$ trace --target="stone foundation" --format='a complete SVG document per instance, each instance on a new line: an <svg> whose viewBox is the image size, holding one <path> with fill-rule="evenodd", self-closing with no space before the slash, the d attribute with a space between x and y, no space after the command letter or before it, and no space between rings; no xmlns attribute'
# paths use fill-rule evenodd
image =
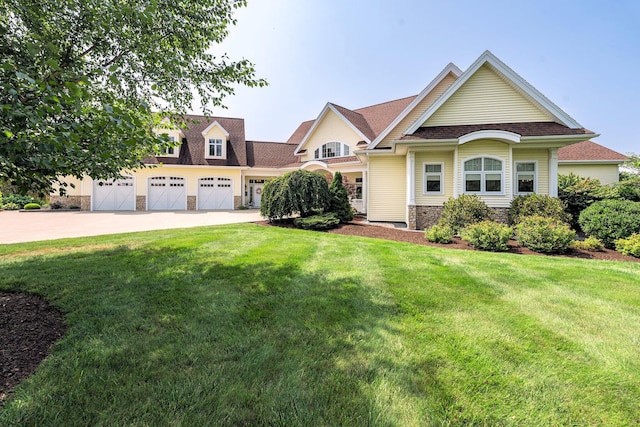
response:
<svg viewBox="0 0 640 427"><path fill-rule="evenodd" d="M136 208L135 206L136 211L145 211L146 209L146 196L136 196Z"/></svg>
<svg viewBox="0 0 640 427"><path fill-rule="evenodd" d="M74 207L78 207L82 210L86 211L90 210L91 206L91 196L55 196L51 195L50 198L50 203L54 203L56 202L60 203L67 209Z"/></svg>
<svg viewBox="0 0 640 427"><path fill-rule="evenodd" d="M411 230L423 230L437 224L438 220L439 220L443 210L443 206L408 206L408 211L409 215L407 227ZM492 208L495 215L495 221L502 223L508 223L507 208Z"/></svg>
<svg viewBox="0 0 640 427"><path fill-rule="evenodd" d="M234 196L234 209L238 209L242 204L242 196Z"/></svg>
<svg viewBox="0 0 640 427"><path fill-rule="evenodd" d="M197 200L196 196L187 196L187 210L191 211L196 210L196 206Z"/></svg>

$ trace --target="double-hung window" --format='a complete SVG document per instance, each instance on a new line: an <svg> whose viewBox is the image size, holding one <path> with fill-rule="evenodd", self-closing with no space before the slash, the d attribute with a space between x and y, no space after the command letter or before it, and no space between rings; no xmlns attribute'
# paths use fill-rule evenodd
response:
<svg viewBox="0 0 640 427"><path fill-rule="evenodd" d="M211 157L222 158L223 156L223 139L211 138L208 141L207 157Z"/></svg>
<svg viewBox="0 0 640 427"><path fill-rule="evenodd" d="M464 192L469 193L473 193L490 194L494 193L499 194L503 193L503 163L501 160L488 157L478 157L464 162Z"/></svg>
<svg viewBox="0 0 640 427"><path fill-rule="evenodd" d="M175 156L177 153L177 147L172 146L166 148L165 153L168 156ZM175 137L173 136L168 136L168 138L171 142L175 142Z"/></svg>
<svg viewBox="0 0 640 427"><path fill-rule="evenodd" d="M535 192L537 184L536 175L536 162L516 162L515 165L516 185L515 192L517 194L527 194Z"/></svg>
<svg viewBox="0 0 640 427"><path fill-rule="evenodd" d="M424 194L443 194L444 190L444 175L443 177L444 168L443 164L439 163L424 163L424 177L423 190Z"/></svg>

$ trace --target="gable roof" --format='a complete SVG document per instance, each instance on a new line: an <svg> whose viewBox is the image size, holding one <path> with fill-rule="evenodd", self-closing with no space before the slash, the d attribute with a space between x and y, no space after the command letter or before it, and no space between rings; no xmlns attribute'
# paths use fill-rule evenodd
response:
<svg viewBox="0 0 640 427"><path fill-rule="evenodd" d="M145 163L152 164L162 163L167 164L194 165L227 166L247 166L247 158L244 119L237 118L211 117L200 115L184 115L187 126L180 129L184 136L178 157L150 156L144 159ZM228 133L227 142L227 159L205 159L205 139L202 132L216 123Z"/></svg>
<svg viewBox="0 0 640 427"><path fill-rule="evenodd" d="M297 158L294 154L295 149L295 145L275 142L251 141L247 141L247 162L248 166L253 167L278 168L297 162Z"/></svg>
<svg viewBox="0 0 640 427"><path fill-rule="evenodd" d="M559 123L568 128L582 128L581 125L521 77L489 51L487 50L444 92L442 96L431 105L404 133L409 134L415 133L427 119L433 115L437 110L459 90L462 85L466 82L483 66L487 64L496 72L500 74L509 81L536 104L547 112Z"/></svg>
<svg viewBox="0 0 640 427"><path fill-rule="evenodd" d="M561 162L599 161L604 161L622 163L627 160L627 156L624 155L591 141L587 140L563 147L559 148L558 153L558 161Z"/></svg>

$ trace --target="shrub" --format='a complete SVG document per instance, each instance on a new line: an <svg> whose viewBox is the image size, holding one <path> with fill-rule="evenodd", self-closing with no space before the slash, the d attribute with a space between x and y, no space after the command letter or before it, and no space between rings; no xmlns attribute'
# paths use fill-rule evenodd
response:
<svg viewBox="0 0 640 427"><path fill-rule="evenodd" d="M3 203L3 208L6 209L11 210L11 209L4 207L4 205L11 204L18 205L18 208L14 208L13 210L18 209L22 209L26 204L33 203L37 203L37 200L30 196L25 196L13 194L9 194L11 195L4 196L2 200Z"/></svg>
<svg viewBox="0 0 640 427"><path fill-rule="evenodd" d="M518 243L536 252L547 253L561 253L568 250L575 238L576 234L567 224L555 218L548 218L540 216L524 217L516 227L516 239Z"/></svg>
<svg viewBox="0 0 640 427"><path fill-rule="evenodd" d="M640 233L635 233L625 239L619 239L615 241L615 249L624 255L630 255L636 257L640 257Z"/></svg>
<svg viewBox="0 0 640 427"><path fill-rule="evenodd" d="M297 218L294 220L294 224L297 228L301 228L307 230L323 231L334 228L340 223L340 220L334 213L330 212L331 213L320 214L302 218Z"/></svg>
<svg viewBox="0 0 640 427"><path fill-rule="evenodd" d="M589 236L584 240L575 240L572 244L572 248L579 249L594 252L603 251L604 245L599 239L593 236Z"/></svg>
<svg viewBox="0 0 640 427"><path fill-rule="evenodd" d="M329 189L325 177L319 174L302 170L297 170L270 180L264 185L260 210L261 215L270 219L280 219L297 214L303 217L324 212L329 207L330 197Z"/></svg>
<svg viewBox="0 0 640 427"><path fill-rule="evenodd" d="M28 210L36 210L41 208L40 204L36 203L29 203L24 205L23 209Z"/></svg>
<svg viewBox="0 0 640 427"><path fill-rule="evenodd" d="M485 202L480 199L477 195L471 194L464 194L455 199L451 198L444 203L442 215L439 221L439 225L448 225L457 234L465 227L472 224L487 220L492 220L494 213L492 209L487 206Z"/></svg>
<svg viewBox="0 0 640 427"><path fill-rule="evenodd" d="M58 209L62 209L65 207L63 203L60 201L55 201L50 204L50 209L56 210Z"/></svg>
<svg viewBox="0 0 640 427"><path fill-rule="evenodd" d="M454 235L454 232L452 228L446 225L434 225L425 231L425 238L430 242L448 244L446 243L450 243Z"/></svg>
<svg viewBox="0 0 640 427"><path fill-rule="evenodd" d="M508 213L509 224L518 224L523 217L533 216L537 215L547 217L551 217L567 223L572 218L566 211L566 205L558 198L546 195L541 195L533 193L533 194L518 196L512 200Z"/></svg>
<svg viewBox="0 0 640 427"><path fill-rule="evenodd" d="M614 198L633 201L640 202L640 176L632 175L628 175L623 178L619 182L612 184L612 197Z"/></svg>
<svg viewBox="0 0 640 427"><path fill-rule="evenodd" d="M507 243L513 234L513 229L504 224L488 221L473 224L468 226L461 231L461 237L468 242L474 247L478 249L490 251L507 251L508 247Z"/></svg>
<svg viewBox="0 0 640 427"><path fill-rule="evenodd" d="M20 205L16 204L18 203L9 202L2 205L2 208L6 210L17 210L21 209Z"/></svg>
<svg viewBox="0 0 640 427"><path fill-rule="evenodd" d="M582 211L595 202L601 200L607 196L603 187L598 179L584 178L572 173L558 176L558 197L565 203L567 212L571 215L570 223L574 228L578 228L579 224L579 216Z"/></svg>
<svg viewBox="0 0 640 427"><path fill-rule="evenodd" d="M594 203L581 213L579 219L579 223L585 233L596 237L602 241L607 248L613 248L615 240L627 238L635 233L640 233L640 203L623 200L605 200Z"/></svg>
<svg viewBox="0 0 640 427"><path fill-rule="evenodd" d="M353 210L350 204L347 190L343 184L343 178L341 173L337 171L334 176L329 188L330 194L330 204L329 211L335 214L340 221L344 223L351 221L353 218Z"/></svg>

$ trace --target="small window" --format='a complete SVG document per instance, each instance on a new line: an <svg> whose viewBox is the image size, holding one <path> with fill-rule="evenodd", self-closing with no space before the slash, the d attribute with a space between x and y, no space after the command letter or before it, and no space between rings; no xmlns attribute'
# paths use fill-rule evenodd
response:
<svg viewBox="0 0 640 427"><path fill-rule="evenodd" d="M314 151L314 159L324 159L338 157L344 157L349 156L350 152L349 146L340 142L334 141L323 144L321 147L320 147Z"/></svg>
<svg viewBox="0 0 640 427"><path fill-rule="evenodd" d="M219 158L223 157L223 140L221 139L216 139L212 138L208 140L208 157L219 157Z"/></svg>
<svg viewBox="0 0 640 427"><path fill-rule="evenodd" d="M536 162L516 162L516 194L525 194L534 193L536 190Z"/></svg>
<svg viewBox="0 0 640 427"><path fill-rule="evenodd" d="M443 194L444 187L443 178L443 164L424 164L424 185L423 190L424 194Z"/></svg>
<svg viewBox="0 0 640 427"><path fill-rule="evenodd" d="M176 155L177 147L175 147L171 146L173 147L168 147L165 152L168 156L172 156ZM175 142L175 137L173 136L169 136L168 138L171 142Z"/></svg>
<svg viewBox="0 0 640 427"><path fill-rule="evenodd" d="M361 177L356 177L355 180L356 189L355 194L355 199L360 200L362 199L363 191L363 181Z"/></svg>
<svg viewBox="0 0 640 427"><path fill-rule="evenodd" d="M487 157L480 157L465 161L463 170L464 178L464 191L474 193L503 193L503 163L501 160Z"/></svg>

